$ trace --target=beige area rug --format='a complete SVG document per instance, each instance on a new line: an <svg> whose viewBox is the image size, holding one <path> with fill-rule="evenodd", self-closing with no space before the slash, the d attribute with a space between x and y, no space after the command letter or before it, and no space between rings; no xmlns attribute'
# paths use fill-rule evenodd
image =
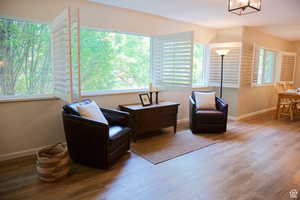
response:
<svg viewBox="0 0 300 200"><path fill-rule="evenodd" d="M135 143L131 143L131 149L133 152L149 161L153 164L158 164L177 157L206 147L217 143L220 135L210 134L203 134L199 135L197 134L193 134L189 129L187 130L178 131L175 135L170 131L166 131L155 134L148 135L147 138L140 139Z"/></svg>

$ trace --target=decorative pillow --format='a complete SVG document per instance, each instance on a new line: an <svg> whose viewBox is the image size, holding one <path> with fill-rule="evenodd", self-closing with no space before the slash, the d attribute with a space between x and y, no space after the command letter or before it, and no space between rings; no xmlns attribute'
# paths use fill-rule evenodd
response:
<svg viewBox="0 0 300 200"><path fill-rule="evenodd" d="M202 110L214 110L216 109L215 96L215 92L194 92L195 96L196 108Z"/></svg>
<svg viewBox="0 0 300 200"><path fill-rule="evenodd" d="M78 105L77 107L78 111L82 117L83 117L96 121L103 123L107 125L108 125L108 121L107 120L100 109L99 108L97 104L93 101L91 103L82 105Z"/></svg>

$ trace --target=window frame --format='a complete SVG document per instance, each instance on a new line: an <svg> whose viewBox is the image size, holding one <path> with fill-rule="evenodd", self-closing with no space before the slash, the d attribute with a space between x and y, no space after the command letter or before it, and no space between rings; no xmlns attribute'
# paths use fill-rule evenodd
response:
<svg viewBox="0 0 300 200"><path fill-rule="evenodd" d="M0 103L13 102L18 102L37 101L42 100L59 99L53 94L38 94L24 95L20 95L16 94L18 95L1 96L0 94ZM45 25L49 26L49 31L51 27L51 23L37 20L21 18L19 17L8 16L4 15L0 15L0 19L8 20L12 20L21 21L28 23ZM51 41L51 39L50 39L49 46L51 51L52 46ZM51 38L51 32L49 32L49 34L50 38ZM52 63L50 63L52 69ZM53 81L52 79L52 83L53 85Z"/></svg>
<svg viewBox="0 0 300 200"><path fill-rule="evenodd" d="M252 76L251 80L252 84L252 87L260 87L269 86L273 86L275 85L278 78L277 77L278 71L279 73L279 67L280 51L278 51L274 49L267 48L260 46L256 46L254 43L253 54L253 64L251 76ZM263 79L265 71L266 53L266 52L270 52L274 53L275 57L274 58L274 63L272 77L272 82L264 82ZM256 73L259 73L259 66L256 66L255 59L256 56L258 56L260 57L260 50L262 49L264 50L263 63L263 70L261 75L262 79L260 84L258 80L255 82L257 83L253 83L254 78L253 76L255 68L257 67L258 72ZM260 59L260 58L258 58L258 62L257 64L259 65ZM259 55L256 55L257 50L258 52L259 50ZM258 77L256 78L258 79Z"/></svg>

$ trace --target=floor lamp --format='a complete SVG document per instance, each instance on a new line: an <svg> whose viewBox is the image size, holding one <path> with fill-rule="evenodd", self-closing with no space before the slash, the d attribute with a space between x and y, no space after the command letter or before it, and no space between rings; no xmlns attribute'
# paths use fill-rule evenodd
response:
<svg viewBox="0 0 300 200"><path fill-rule="evenodd" d="M223 88L223 74L224 68L223 70L224 66L224 56L228 54L230 50L228 49L220 49L216 50L216 52L220 57L221 55L221 76L220 91L220 98L222 98Z"/></svg>

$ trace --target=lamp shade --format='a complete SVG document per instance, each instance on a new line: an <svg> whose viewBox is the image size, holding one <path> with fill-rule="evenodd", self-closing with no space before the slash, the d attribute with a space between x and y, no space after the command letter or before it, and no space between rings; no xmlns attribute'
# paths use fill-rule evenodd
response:
<svg viewBox="0 0 300 200"><path fill-rule="evenodd" d="M4 67L5 63L6 62L2 59L0 59L0 67Z"/></svg>
<svg viewBox="0 0 300 200"><path fill-rule="evenodd" d="M220 49L216 50L216 53L221 56L224 56L228 54L230 50L228 49Z"/></svg>
<svg viewBox="0 0 300 200"><path fill-rule="evenodd" d="M244 15L256 12L259 12L261 9L261 0L228 0L228 11L238 15Z"/></svg>

